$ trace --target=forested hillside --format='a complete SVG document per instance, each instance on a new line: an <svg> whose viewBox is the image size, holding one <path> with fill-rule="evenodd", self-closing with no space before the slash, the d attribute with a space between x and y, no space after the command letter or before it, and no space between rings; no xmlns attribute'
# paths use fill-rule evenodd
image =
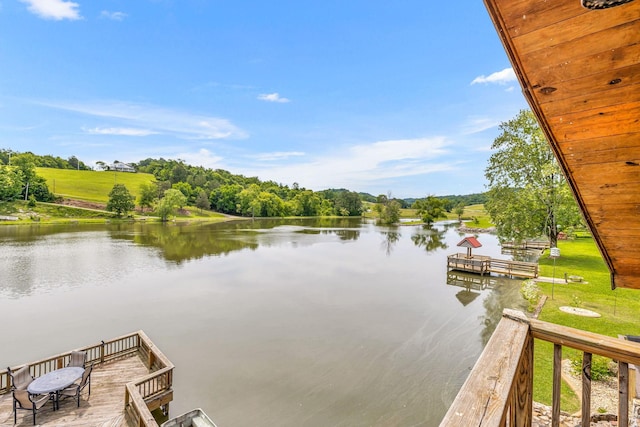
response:
<svg viewBox="0 0 640 427"><path fill-rule="evenodd" d="M363 211L363 201L378 203L382 200L387 200L386 196L355 192L344 188L315 191L307 189L294 182L291 186L273 181L263 181L256 177L248 177L221 169L213 169L189 165L181 160L147 158L137 163L129 164L140 174L149 174L154 178L138 180L124 178L128 173L118 172L122 177L119 183L137 187L128 189L136 198L136 204L144 210L153 210L168 190L177 190L185 197L186 205L233 215L264 217L295 216L359 216ZM87 170L91 169L74 156L64 159L50 155L40 156L30 152L22 153L0 148L0 179L5 181L6 190L0 197L0 201L26 197L27 181L31 187L30 195L39 201L51 201L54 195L74 198L87 199L106 202L109 191L105 186L112 179L103 172L87 175L87 179L101 182L105 185L89 185L92 191L79 189L72 178L65 180L65 174L47 173L47 180L35 173L45 174L41 168ZM456 207L484 202L484 193L475 195L438 197L446 211L450 211ZM400 208L411 207L418 199L394 199Z"/></svg>

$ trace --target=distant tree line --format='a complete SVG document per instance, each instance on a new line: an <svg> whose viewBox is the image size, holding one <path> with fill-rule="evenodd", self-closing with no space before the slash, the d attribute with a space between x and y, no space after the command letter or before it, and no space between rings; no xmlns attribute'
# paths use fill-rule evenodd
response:
<svg viewBox="0 0 640 427"><path fill-rule="evenodd" d="M22 153L0 148L0 164L6 165L13 164L17 156L25 159L36 167L40 167L62 169L91 170L91 167L86 165L75 156L71 156L67 160L57 156L47 155L37 155L31 152L26 152Z"/></svg>
<svg viewBox="0 0 640 427"><path fill-rule="evenodd" d="M262 181L256 177L247 177L219 169L211 169L186 164L183 160L172 160L147 158L134 165L138 171L152 174L156 179L153 187L145 186L141 188L139 202L141 207L152 207L156 200L161 200L167 190L172 189L180 191L186 200L186 204L203 209L211 209L223 213L251 217L316 216L338 215L343 216L359 216L362 212L362 201L359 194L345 189L319 191L315 192L299 186L296 182L291 186L271 181Z"/></svg>
<svg viewBox="0 0 640 427"><path fill-rule="evenodd" d="M467 206L479 204L485 204L487 200L487 193L474 193L466 195L455 195L433 196L444 201L444 209L448 212L452 212L456 206ZM405 198L403 207L410 207L419 199L411 198Z"/></svg>
<svg viewBox="0 0 640 427"><path fill-rule="evenodd" d="M401 208L415 207L425 222L429 224L451 211L470 204L483 203L486 197L482 194L473 194L464 196L428 197L424 199L400 199L382 195L376 197L367 193L357 193L344 188L313 191L305 188L294 182L291 186L273 181L262 181L257 177L248 177L223 170L188 165L182 160L148 158L132 165L138 172L153 174L155 181L141 186L137 203L143 211L154 211L164 220L176 209L181 209L186 205L228 214L249 217L320 216L360 216L363 211L363 200L377 204L376 209L384 223L398 222ZM65 159L48 155L40 156L30 152L22 153L0 148L0 200L11 200L31 196L38 201L50 201L54 199L44 180L35 173L35 167L87 170L92 169L74 156ZM133 209L130 192L124 188L115 188L109 196L109 209L121 215Z"/></svg>

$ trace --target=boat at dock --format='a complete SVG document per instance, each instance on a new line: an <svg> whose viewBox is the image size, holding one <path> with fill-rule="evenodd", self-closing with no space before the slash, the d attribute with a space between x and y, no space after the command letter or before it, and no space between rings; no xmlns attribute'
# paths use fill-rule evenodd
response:
<svg viewBox="0 0 640 427"><path fill-rule="evenodd" d="M217 427L215 424L207 415L202 409L196 408L186 413L168 420L161 425L161 427Z"/></svg>

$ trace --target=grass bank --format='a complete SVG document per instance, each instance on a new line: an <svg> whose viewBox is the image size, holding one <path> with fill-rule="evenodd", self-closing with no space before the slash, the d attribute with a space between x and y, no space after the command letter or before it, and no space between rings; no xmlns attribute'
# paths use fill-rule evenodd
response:
<svg viewBox="0 0 640 427"><path fill-rule="evenodd" d="M101 223L117 221L132 221L141 220L160 222L159 218L150 213L138 213L125 217L119 218L112 213L104 210L82 208L78 207L39 202L33 207L29 207L26 201L13 201L11 202L0 202L0 216L17 218L17 220L0 220L0 225L52 224L75 223ZM219 222L238 218L231 218L223 214L187 206L185 209L168 218L173 221L194 222L202 221L211 222Z"/></svg>
<svg viewBox="0 0 640 427"><path fill-rule="evenodd" d="M491 223L490 218L483 205L481 204L465 206L461 219L468 227L489 229L495 225ZM417 225L422 223L416 210L411 208L400 209L400 218L404 220L402 224L409 225ZM368 218L377 219L379 216L375 209L376 203L367 202L363 202L363 204L365 211L362 216ZM458 220L458 216L451 212L446 212L446 220ZM416 219L416 221L407 222L408 219Z"/></svg>
<svg viewBox="0 0 640 427"><path fill-rule="evenodd" d="M140 185L144 183L149 183L155 180L153 174L137 173L131 173L107 171L91 171L45 168L36 168L38 175L46 179L50 191L56 195L61 197L93 202L104 203L108 202L108 195L115 184L124 184L128 190L134 197L138 197Z"/></svg>
<svg viewBox="0 0 640 427"><path fill-rule="evenodd" d="M539 318L549 322L614 337L630 334L635 335L640 334L640 327L637 320L637 314L640 310L640 292L627 289L611 290L609 272L592 238L588 237L581 237L574 240L558 241L561 256L553 262L547 250L539 260L540 276L557 278L555 283L538 282L538 287L548 298ZM535 359L534 399L545 404L551 404L553 344L536 341ZM563 396L562 409L568 412L576 412L579 408L579 399L563 384ZM561 306L574 306L594 311L600 314L599 318L584 317L559 311ZM579 353L568 348L563 348L563 358L574 358ZM580 276L583 282L573 282L565 283L564 276Z"/></svg>

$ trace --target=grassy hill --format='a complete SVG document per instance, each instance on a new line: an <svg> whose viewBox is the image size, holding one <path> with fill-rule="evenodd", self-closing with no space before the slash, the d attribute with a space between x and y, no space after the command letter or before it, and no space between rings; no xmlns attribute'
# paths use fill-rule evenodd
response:
<svg viewBox="0 0 640 427"><path fill-rule="evenodd" d="M45 178L50 190L56 195L66 198L101 203L106 203L108 200L108 195L115 184L124 184L131 194L137 197L140 185L154 180L154 176L150 174L140 173L131 173L107 171L90 171L48 168L37 168L37 174Z"/></svg>

